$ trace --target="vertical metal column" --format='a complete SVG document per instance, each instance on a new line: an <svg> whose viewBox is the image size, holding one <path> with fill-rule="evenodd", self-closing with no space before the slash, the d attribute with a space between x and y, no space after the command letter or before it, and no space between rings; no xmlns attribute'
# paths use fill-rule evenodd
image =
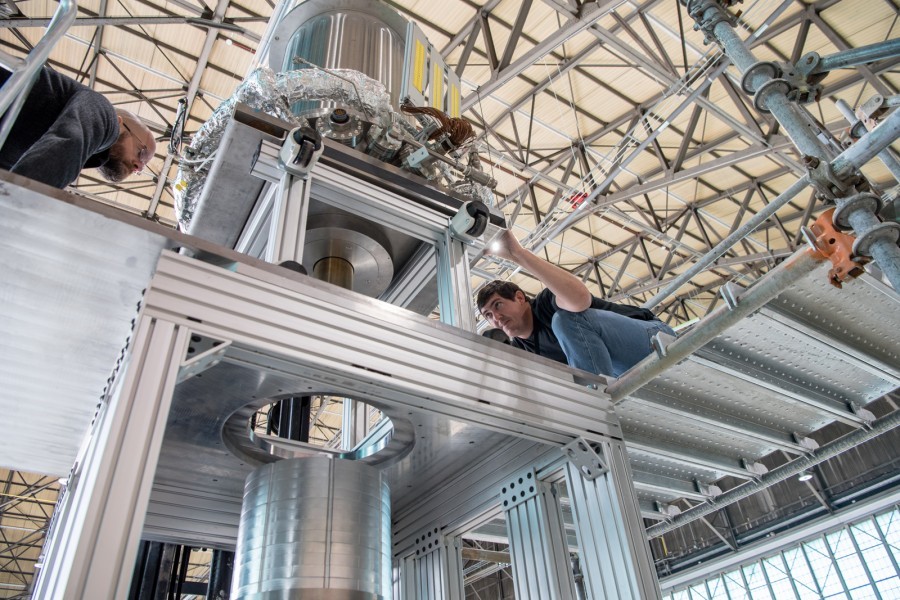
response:
<svg viewBox="0 0 900 600"><path fill-rule="evenodd" d="M265 261L277 264L290 260L302 264L310 197L311 181L285 172L279 183L270 224L269 242L266 250Z"/></svg>
<svg viewBox="0 0 900 600"><path fill-rule="evenodd" d="M341 448L348 451L353 449L366 437L368 430L368 414L367 405L348 398L344 398L342 408L341 443Z"/></svg>
<svg viewBox="0 0 900 600"><path fill-rule="evenodd" d="M69 480L69 484L51 528L44 566L39 574L33 597L50 600L74 600L127 597L156 465L179 367L185 355L190 332L173 324L142 316L134 334L130 358L116 380L108 401L101 404L89 440Z"/></svg>
<svg viewBox="0 0 900 600"><path fill-rule="evenodd" d="M564 524L555 486L545 481L538 481L535 471L531 469L510 479L501 489L501 504L505 513L515 588L515 597L519 600L573 600L576 596L573 578L570 571L570 563Z"/></svg>
<svg viewBox="0 0 900 600"><path fill-rule="evenodd" d="M470 331L475 330L474 309L471 296L468 245L454 238L448 228L438 249L437 279L440 317L442 322Z"/></svg>
<svg viewBox="0 0 900 600"><path fill-rule="evenodd" d="M415 552L404 561L404 585L401 590L401 597L394 600L466 600L462 572L461 541L460 537L446 537L441 535L439 527L432 527L423 532L417 539Z"/></svg>
<svg viewBox="0 0 900 600"><path fill-rule="evenodd" d="M609 439L600 443L577 440L565 448L567 457L566 476L580 553L580 563L589 597L595 600L638 600L661 599L661 593L645 535L636 494L631 483L633 479L623 441Z"/></svg>

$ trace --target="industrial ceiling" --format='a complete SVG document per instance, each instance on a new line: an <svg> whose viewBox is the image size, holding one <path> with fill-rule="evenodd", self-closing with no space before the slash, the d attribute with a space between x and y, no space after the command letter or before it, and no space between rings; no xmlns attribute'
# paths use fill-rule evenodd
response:
<svg viewBox="0 0 900 600"><path fill-rule="evenodd" d="M771 116L758 111L740 88L740 73L707 44L677 0L577 2L573 0L428 2L423 0L387 3L418 23L462 79L464 115L479 131L490 171L499 182L496 201L512 222L516 234L551 260L580 275L597 295L642 302L805 173L803 162ZM220 1L214 7L184 0L161 3L139 0L93 0L80 4L76 23L50 56L50 65L106 94L118 106L137 112L162 142L144 174L111 186L87 171L74 186L77 191L174 225L172 181L178 171L178 148L169 141L180 101L188 105L184 136L189 138L254 66L254 53L275 3L267 1ZM742 30L760 60L795 61L808 52L828 54L897 37L897 0L836 1L761 0L739 5ZM713 302L717 287L726 280L751 281L801 244L800 229L823 208L808 189L661 306L673 324L701 316ZM876 95L896 95L900 80L895 57L860 68L835 71L824 80L820 100L808 106L813 116L837 136L848 126L833 102L841 98L854 108ZM54 2L30 1L6 4L10 16L0 22L3 48L18 54L35 44L56 7ZM884 189L895 183L876 160L865 173ZM474 272L487 277L503 267L485 259ZM531 292L540 284L519 273L516 280Z"/></svg>

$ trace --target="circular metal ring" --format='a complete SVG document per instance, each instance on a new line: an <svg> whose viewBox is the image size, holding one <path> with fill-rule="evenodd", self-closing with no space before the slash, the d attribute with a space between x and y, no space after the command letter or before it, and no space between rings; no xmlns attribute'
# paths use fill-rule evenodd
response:
<svg viewBox="0 0 900 600"><path fill-rule="evenodd" d="M865 210L874 214L877 212L880 202L877 196L868 192L863 192L849 197L846 200L838 202L832 220L835 226L841 229L846 230L852 229L849 219L849 215L856 210Z"/></svg>
<svg viewBox="0 0 900 600"><path fill-rule="evenodd" d="M740 83L742 90L751 95L755 94L759 90L755 90L750 87L750 78L760 74L766 75L773 79L778 78L781 74L781 68L777 63L769 61L760 61L750 66L743 75Z"/></svg>
<svg viewBox="0 0 900 600"><path fill-rule="evenodd" d="M235 456L253 462L263 464L285 459L327 455L339 459L360 461L373 466L387 467L404 458L415 446L415 431L412 423L397 410L389 410L375 402L359 398L352 399L377 407L390 421L390 430L370 443L351 451L340 451L297 441L282 439L274 436L255 433L250 426L250 419L260 408L291 397L325 395L329 396L346 395L329 392L311 392L307 390L293 394L281 394L276 397L253 400L230 415L222 426L221 437L226 447Z"/></svg>
<svg viewBox="0 0 900 600"><path fill-rule="evenodd" d="M892 222L885 222L877 225L862 235L857 238L852 247L852 252L858 256L867 256L871 257L871 250L872 244L880 240L885 240L895 244L900 240L900 223Z"/></svg>
<svg viewBox="0 0 900 600"><path fill-rule="evenodd" d="M754 96L754 107L761 112L766 113L772 112L766 106L766 101L769 96L774 93L780 93L786 95L792 90L791 85L784 79L772 79L764 84L759 88Z"/></svg>

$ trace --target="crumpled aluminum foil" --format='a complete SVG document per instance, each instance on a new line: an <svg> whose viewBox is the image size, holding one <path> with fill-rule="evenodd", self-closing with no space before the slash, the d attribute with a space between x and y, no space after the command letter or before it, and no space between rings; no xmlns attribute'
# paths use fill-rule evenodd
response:
<svg viewBox="0 0 900 600"><path fill-rule="evenodd" d="M289 104L302 100L317 101L332 101L355 109L366 115L370 121L388 123L392 112L390 97L383 84L357 71L344 69L329 69L328 72L316 69L304 69L277 74L274 91L287 100Z"/></svg>
<svg viewBox="0 0 900 600"><path fill-rule="evenodd" d="M299 101L331 101L358 111L371 123L387 127L399 123L412 130L411 138L416 131L401 114L392 109L389 96L383 84L357 71L342 69L302 69L276 74L266 66L253 71L238 87L232 96L221 104L195 134L183 154L173 188L176 216L180 229L186 231L194 213L216 151L237 104L244 103L257 110L296 125L303 125L303 119L291 113L291 105ZM492 206L494 197L490 189L473 182L450 183L456 189ZM450 182L454 182L455 177L447 177Z"/></svg>
<svg viewBox="0 0 900 600"><path fill-rule="evenodd" d="M193 136L190 144L184 151L173 187L173 193L175 200L175 213L180 230L186 230L192 218L209 169L226 128L233 114L235 105L239 103L243 103L263 112L292 123L301 123L291 112L288 103L280 96L275 93L276 85L276 76L269 68L261 68L254 71L240 84L231 97L218 106L211 116Z"/></svg>

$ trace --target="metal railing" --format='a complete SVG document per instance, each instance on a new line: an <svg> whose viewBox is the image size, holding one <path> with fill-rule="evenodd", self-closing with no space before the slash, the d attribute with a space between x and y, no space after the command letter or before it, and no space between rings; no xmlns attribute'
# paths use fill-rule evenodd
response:
<svg viewBox="0 0 900 600"><path fill-rule="evenodd" d="M75 20L77 11L77 0L61 0L57 9L42 38L25 58L20 58L0 50L0 65L10 71L11 75L0 90L0 112L3 116L0 122L0 149L4 145L11 129L39 72L55 46Z"/></svg>

